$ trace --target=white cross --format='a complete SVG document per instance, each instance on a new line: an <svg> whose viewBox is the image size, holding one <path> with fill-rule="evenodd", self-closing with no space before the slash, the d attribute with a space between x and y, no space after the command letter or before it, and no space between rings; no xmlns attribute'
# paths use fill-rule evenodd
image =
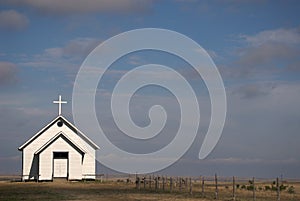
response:
<svg viewBox="0 0 300 201"><path fill-rule="evenodd" d="M54 104L58 104L59 108L58 106L58 115L61 115L61 106L64 102L66 105L67 101L62 101L61 99L61 95L59 95L59 100L57 101L53 101Z"/></svg>

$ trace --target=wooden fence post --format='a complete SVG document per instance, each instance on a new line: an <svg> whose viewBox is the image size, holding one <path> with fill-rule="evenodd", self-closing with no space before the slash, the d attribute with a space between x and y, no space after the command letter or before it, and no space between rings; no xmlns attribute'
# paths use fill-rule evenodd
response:
<svg viewBox="0 0 300 201"><path fill-rule="evenodd" d="M190 188L189 186L190 191L190 195L192 195L192 178L189 178L189 184Z"/></svg>
<svg viewBox="0 0 300 201"><path fill-rule="evenodd" d="M253 192L253 201L257 200L256 199L255 190L255 180L254 176L252 180Z"/></svg>
<svg viewBox="0 0 300 201"><path fill-rule="evenodd" d="M182 178L180 176L179 181L179 190L181 193L182 187Z"/></svg>
<svg viewBox="0 0 300 201"><path fill-rule="evenodd" d="M143 183L144 181L143 186L145 190L146 187L146 176L143 177Z"/></svg>
<svg viewBox="0 0 300 201"><path fill-rule="evenodd" d="M155 180L155 191L159 190L158 189L158 177L156 175Z"/></svg>
<svg viewBox="0 0 300 201"><path fill-rule="evenodd" d="M139 189L140 191L140 177L137 177L136 183L138 191Z"/></svg>
<svg viewBox="0 0 300 201"><path fill-rule="evenodd" d="M171 194L173 190L173 179L174 178L170 177L170 190Z"/></svg>
<svg viewBox="0 0 300 201"><path fill-rule="evenodd" d="M162 180L162 189L164 192L165 188L165 177L163 175Z"/></svg>
<svg viewBox="0 0 300 201"><path fill-rule="evenodd" d="M185 184L185 188L187 192L188 190L188 178L185 178L184 182Z"/></svg>
<svg viewBox="0 0 300 201"><path fill-rule="evenodd" d="M217 174L215 174L215 199L218 199L218 183Z"/></svg>
<svg viewBox="0 0 300 201"><path fill-rule="evenodd" d="M280 201L280 190L279 179L277 176L276 181L277 195L277 201Z"/></svg>
<svg viewBox="0 0 300 201"><path fill-rule="evenodd" d="M232 194L233 200L234 201L236 200L235 189L236 191L235 178L233 175L233 187L232 185L233 188L233 192L232 190L233 196Z"/></svg>
<svg viewBox="0 0 300 201"><path fill-rule="evenodd" d="M204 186L205 180L203 175L202 177L202 186L201 187L202 189L201 194L203 198L204 196Z"/></svg>
<svg viewBox="0 0 300 201"><path fill-rule="evenodd" d="M150 174L149 176L149 187L151 190L152 186L152 179Z"/></svg>

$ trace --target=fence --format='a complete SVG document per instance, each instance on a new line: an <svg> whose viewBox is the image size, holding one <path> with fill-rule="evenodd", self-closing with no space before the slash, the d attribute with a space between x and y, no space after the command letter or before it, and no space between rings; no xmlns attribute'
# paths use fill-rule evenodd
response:
<svg viewBox="0 0 300 201"><path fill-rule="evenodd" d="M294 179L283 180L282 178L268 179L232 177L221 177L217 175L211 176L187 177L155 175L107 175L99 174L97 178L96 182L102 183L121 182L125 185L127 185L129 189L135 188L137 191L141 191L157 193L168 193L181 194L195 198L203 198L211 200L213 199L220 200L253 200L257 201L262 200L267 201L272 200L276 201L293 200L300 200L300 181ZM19 181L20 175L15 175L13 176L0 176L0 181Z"/></svg>
<svg viewBox="0 0 300 201"><path fill-rule="evenodd" d="M135 186L137 190L151 190L155 192L184 193L188 194L192 197L194 193L198 197L209 198L216 199L216 200L220 199L220 195L222 192L222 199L236 200L240 200L241 197L246 197L251 200L256 201L258 196L262 201L266 197L272 198L272 200L281 201L281 193L290 194L290 197L294 197L295 190L294 186L287 184L287 181L283 181L278 178L274 179L276 180L256 179L253 177L249 179L232 177L233 178L219 178L216 173L213 177L207 177L201 176L197 178L187 177L169 177L165 176L145 175L136 175Z"/></svg>

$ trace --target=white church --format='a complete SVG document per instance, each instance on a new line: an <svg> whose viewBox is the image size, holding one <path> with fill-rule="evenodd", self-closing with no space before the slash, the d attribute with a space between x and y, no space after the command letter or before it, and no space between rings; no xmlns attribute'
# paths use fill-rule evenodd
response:
<svg viewBox="0 0 300 201"><path fill-rule="evenodd" d="M22 145L18 148L22 153L22 180L25 181L33 180L38 181L52 181L56 178L64 178L68 180L94 180L96 176L96 150L100 148L71 123L67 119L61 115L61 105L68 102L61 100L61 96L59 96L59 100L52 103L58 103L58 116L49 123Z"/></svg>

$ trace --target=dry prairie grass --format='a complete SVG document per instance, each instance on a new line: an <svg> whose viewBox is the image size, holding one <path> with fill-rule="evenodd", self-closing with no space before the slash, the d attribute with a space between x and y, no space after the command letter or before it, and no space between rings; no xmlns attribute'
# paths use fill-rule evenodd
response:
<svg viewBox="0 0 300 201"><path fill-rule="evenodd" d="M195 201L193 200L203 201L214 200L214 186L212 182L208 182L205 187L205 196L201 197L201 188L199 183L194 183L193 188L193 195L189 195L187 189L183 189L181 193L177 190L171 193L167 190L163 193L161 189L157 192L152 188L143 189L143 185L141 185L141 190L135 189L135 184L127 184L123 182L102 182L104 183L96 182L69 182L60 180L62 181L46 182L39 183L31 182L7 182L9 181L0 182L0 201L13 200L70 200L74 201L85 200L97 201L100 200L115 201L138 200L145 201L164 200L169 201L174 200L181 201L179 200ZM284 190L281 195L281 201L293 201L300 200L300 183L294 182L287 185L294 185L296 193L294 194L290 194ZM219 191L219 200L232 200L232 188L229 183L220 182ZM256 201L276 201L276 192L272 191L265 191L261 190L256 192ZM237 189L237 200L252 200L252 191L241 189ZM257 184L257 186L263 186L270 183L264 183L262 182Z"/></svg>

